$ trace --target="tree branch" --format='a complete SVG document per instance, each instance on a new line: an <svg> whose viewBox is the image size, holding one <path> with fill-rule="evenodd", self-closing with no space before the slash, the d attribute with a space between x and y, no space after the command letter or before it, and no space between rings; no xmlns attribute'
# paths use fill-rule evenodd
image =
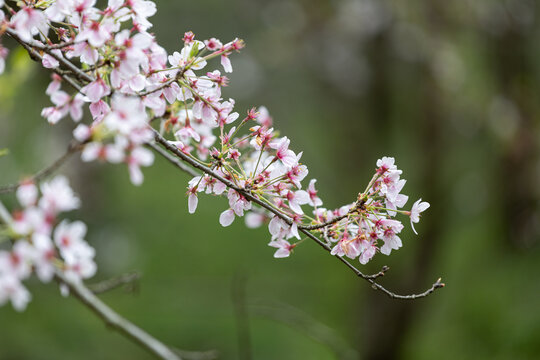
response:
<svg viewBox="0 0 540 360"><path fill-rule="evenodd" d="M103 302L89 289L81 282L75 282L68 279L59 269L55 269L54 277L61 284L66 285L69 289L71 294L75 297L91 310L110 327L136 343L157 357L165 360L200 359L215 359L216 351L194 352L170 348L114 311ZM0 220L8 226L12 226L13 220L10 214L0 200ZM177 354L185 354L186 356L181 356Z"/></svg>
<svg viewBox="0 0 540 360"><path fill-rule="evenodd" d="M9 35L25 48L29 55L31 59L37 62L42 62L42 56L30 45L19 38L15 32L8 28L6 31ZM64 70L56 68L51 69L63 78L67 82L78 91L80 92L81 86L67 74ZM74 65L70 63L72 66Z"/></svg>
<svg viewBox="0 0 540 360"><path fill-rule="evenodd" d="M74 142L72 142L68 147L65 153L56 160L50 165L43 169L39 171L34 175L26 179L36 183L52 174L54 172L60 167L74 154L82 149L82 144ZM16 191L21 184L20 182L16 184L12 184L0 187L0 194L10 193Z"/></svg>
<svg viewBox="0 0 540 360"><path fill-rule="evenodd" d="M8 28L4 31L22 45L27 51L32 52L27 48L31 47L35 54L37 53L34 49L40 50L48 54L57 60L63 65L67 68L78 78L83 81L92 82L94 79L90 76L82 71L70 61L66 60L63 56L59 56L53 52L49 46L38 43L36 41L32 40L28 42L22 40L17 34L15 30Z"/></svg>
<svg viewBox="0 0 540 360"><path fill-rule="evenodd" d="M276 215L290 225L292 225L292 220L287 216L267 204L254 195L248 190L240 188L232 182L222 177L211 169L195 161L171 144L154 129L150 127L154 132L156 142L164 146L166 150L174 155L194 168L200 170L225 184L228 187L240 193L249 200ZM384 275L384 271L371 275L364 274L347 260L338 256L337 258L348 267L359 277L371 283L373 289L381 291L391 298L408 300L415 299L427 296L439 288L444 287L444 283L439 278L429 289L422 293L409 295L401 295L391 292L375 281L378 277ZM21 40L15 32L9 28L5 31L16 40L23 45L33 59L39 59L42 57L33 49L36 48L46 52L70 69L80 79L85 80L90 82L94 80L90 75L84 73L69 61L52 53L50 49L45 45L33 43L29 44ZM299 231L317 243L328 252L332 251L327 245L311 233L310 230L315 230L331 224L338 220L334 219L326 223L311 225L302 225L298 226ZM183 164L175 161L161 151L153 144L147 144L177 167L188 173L193 175L192 169L188 170ZM65 79L67 76L63 71L56 69L54 70ZM12 191L19 185L11 185L6 192ZM80 86L76 87L80 92ZM184 85L189 88L187 84Z"/></svg>
<svg viewBox="0 0 540 360"><path fill-rule="evenodd" d="M181 360L181 358L171 349L129 321L122 317L103 302L81 282L73 282L66 278L63 273L57 270L54 277L62 284L67 285L71 293L86 306L91 310L110 327L122 334L142 347L154 355L165 360Z"/></svg>
<svg viewBox="0 0 540 360"><path fill-rule="evenodd" d="M224 178L209 168L197 162L185 154L176 147L170 143L160 134L155 129L151 128L154 132L155 141L160 144L169 152L173 154L181 160L187 163L192 167L198 169L223 183L228 187L240 193L246 198L279 217L290 225L293 223L291 219L257 197L247 190L239 187L234 183ZM379 290L391 298L406 300L411 300L427 296L439 288L445 287L440 278L427 290L422 293L407 295L400 295L390 291L375 281L377 277L381 276L380 273L373 275L367 275L362 272L343 257L337 256L335 257L343 263L355 273L359 277L369 282L374 290ZM328 246L309 231L299 227L299 231L314 241L329 253L332 250Z"/></svg>

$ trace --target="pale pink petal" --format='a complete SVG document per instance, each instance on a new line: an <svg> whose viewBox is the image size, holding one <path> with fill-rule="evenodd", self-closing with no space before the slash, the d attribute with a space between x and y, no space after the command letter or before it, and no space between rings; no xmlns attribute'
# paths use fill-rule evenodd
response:
<svg viewBox="0 0 540 360"><path fill-rule="evenodd" d="M196 210L198 203L198 198L196 194L193 193L189 195L188 202L188 209L189 213L193 214Z"/></svg>
<svg viewBox="0 0 540 360"><path fill-rule="evenodd" d="M235 217L235 212L231 209L229 209L221 213L219 221L222 226L226 227L230 225L234 221Z"/></svg>

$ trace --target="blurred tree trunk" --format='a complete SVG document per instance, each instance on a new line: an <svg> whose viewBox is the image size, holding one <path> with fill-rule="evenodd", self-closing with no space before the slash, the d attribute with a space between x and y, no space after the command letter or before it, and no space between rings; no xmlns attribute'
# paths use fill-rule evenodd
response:
<svg viewBox="0 0 540 360"><path fill-rule="evenodd" d="M398 272L390 271L389 277L395 280L402 274L392 287L396 289L406 289L401 292L414 292L429 286L433 276L430 270L434 254L439 243L444 214L441 205L446 197L441 180L441 168L444 151L443 142L445 116L443 109L443 94L431 73L430 61L419 64L421 77L418 82L418 101L422 102L417 107L422 111L418 129L419 146L422 148L423 158L418 159L424 180L422 188L423 198L433 203L422 230L422 234L418 238L418 248L415 253L412 268L402 269ZM429 299L410 302L401 302L387 298L376 292L369 292L363 320L361 359L394 359L399 357L406 336L416 314ZM427 28L435 39L445 27L444 16L444 3L427 1L425 7L428 23ZM375 91L380 95L390 96L390 88L385 91L380 90ZM377 104L391 104L390 99L380 100ZM380 69L374 73L390 73L389 69ZM389 108L377 109L384 114ZM385 86L392 86L387 82Z"/></svg>
<svg viewBox="0 0 540 360"><path fill-rule="evenodd" d="M538 96L533 93L534 89L532 82L534 75L529 62L532 57L529 52L533 49L528 43L528 33L523 30L519 32L519 25L511 22L507 29L498 36L493 36L489 45L493 54L492 59L499 94L512 103L517 109L519 113L517 120L515 135L508 138L502 152L499 169L500 188L499 192L502 198L502 203L505 237L511 247L531 247L538 239L539 234L538 213L538 176L537 172L538 146L535 140L537 133L534 128L538 126L533 119L536 113Z"/></svg>

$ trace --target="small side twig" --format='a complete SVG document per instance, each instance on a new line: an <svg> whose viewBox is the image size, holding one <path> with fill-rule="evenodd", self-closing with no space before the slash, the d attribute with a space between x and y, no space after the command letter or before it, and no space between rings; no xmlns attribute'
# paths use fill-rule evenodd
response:
<svg viewBox="0 0 540 360"><path fill-rule="evenodd" d="M32 176L28 177L26 180L32 181L36 183L52 174L66 162L72 155L81 150L83 145L79 143L73 142L69 146L65 153L62 155L50 165L42 169ZM0 194L10 193L16 191L21 184L20 183L0 186Z"/></svg>
<svg viewBox="0 0 540 360"><path fill-rule="evenodd" d="M388 266L384 265L379 272L371 275L365 275L368 277L372 279L376 279L376 278L384 276L387 271L391 269Z"/></svg>
<svg viewBox="0 0 540 360"><path fill-rule="evenodd" d="M15 32L10 29L6 29L6 31L9 35L23 46L28 53L31 59L37 62L41 62L42 58L41 54L37 51L29 44L23 41ZM57 68L53 68L52 70L59 75L68 83L78 91L80 92L81 86L67 74L64 70ZM73 66L75 66L72 63L66 60L62 60L63 62L67 62ZM55 58L59 58L59 57L51 53Z"/></svg>
<svg viewBox="0 0 540 360"><path fill-rule="evenodd" d="M141 277L141 274L137 272L129 272L131 273L122 274L118 276L93 284L86 285L94 294L101 294L117 288L123 286L129 285L133 289L138 287L138 283Z"/></svg>
<svg viewBox="0 0 540 360"><path fill-rule="evenodd" d="M59 56L52 51L48 45L44 45L32 40L28 42L25 41L20 38L15 30L7 28L6 33L24 46L27 51L29 47L43 51L53 57L70 70L79 79L87 82L91 82L95 80L94 78L83 72L76 66L73 63L61 56Z"/></svg>

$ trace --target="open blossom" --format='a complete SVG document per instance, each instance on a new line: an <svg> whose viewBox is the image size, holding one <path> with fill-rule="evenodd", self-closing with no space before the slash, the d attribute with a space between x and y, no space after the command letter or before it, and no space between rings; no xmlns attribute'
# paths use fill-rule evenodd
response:
<svg viewBox="0 0 540 360"><path fill-rule="evenodd" d="M110 95L110 88L105 82L102 78L98 78L81 89L81 92L85 94L88 98L93 103L98 101L105 96Z"/></svg>
<svg viewBox="0 0 540 360"><path fill-rule="evenodd" d="M130 179L134 185L141 185L143 181L143 175L140 169L141 166L151 166L154 160L154 154L147 149L141 147L137 147L131 151L127 158L128 168L129 166Z"/></svg>
<svg viewBox="0 0 540 360"><path fill-rule="evenodd" d="M35 204L37 200L38 196L38 190L36 186L33 181L23 181L19 187L17 188L16 195L19 202L22 206L27 207Z"/></svg>
<svg viewBox="0 0 540 360"><path fill-rule="evenodd" d="M15 277L7 275L2 275L0 272L0 306L9 300L17 311L23 311L26 307L31 298L31 296L27 289L23 286L19 279Z"/></svg>
<svg viewBox="0 0 540 360"><path fill-rule="evenodd" d="M413 223L418 223L420 219L421 213L426 210L431 206L428 202L422 202L420 198L419 200L418 200L414 203L410 212L410 218L411 226L416 235L417 233L414 227Z"/></svg>
<svg viewBox="0 0 540 360"><path fill-rule="evenodd" d="M289 203L290 208L296 213L298 214L302 214L304 213L300 205L303 205L309 203L310 199L308 194L306 191L300 190L295 192L289 191L288 190L287 196L286 196Z"/></svg>
<svg viewBox="0 0 540 360"><path fill-rule="evenodd" d="M283 164L289 167L292 167L297 164L297 160L296 155L293 151L288 149L290 141L286 136L278 141L270 142L269 145L272 148L276 149L276 157L283 162Z"/></svg>
<svg viewBox="0 0 540 360"><path fill-rule="evenodd" d="M48 27L45 16L42 11L29 7L25 6L14 15L11 19L11 23L17 32L18 36L24 41L29 41L36 35L40 32L47 34L48 32Z"/></svg>
<svg viewBox="0 0 540 360"><path fill-rule="evenodd" d="M80 203L79 199L75 195L69 186L67 178L59 176L49 182L42 184L41 187L42 197L39 202L40 207L46 211L52 213L69 211L79 207Z"/></svg>
<svg viewBox="0 0 540 360"><path fill-rule="evenodd" d="M75 40L78 42L88 41L89 44L94 47L100 47L104 45L112 36L111 31L111 24L107 21L102 22L96 21L90 21L84 23L80 32L77 36Z"/></svg>
<svg viewBox="0 0 540 360"><path fill-rule="evenodd" d="M74 281L92 276L96 270L96 265L94 261L95 251L84 239L86 232L86 225L80 221L71 222L64 220L55 227L55 223L59 212L68 211L78 207L79 201L68 184L66 178L59 176L49 181L42 183L39 188L33 183L29 181L23 181L17 192L17 198L24 209L11 214L13 221L9 225L9 233L13 235L13 244L10 250L0 250L0 306L9 300L15 309L20 311L24 309L32 297L22 283L34 272L43 283L51 281L56 271L63 271L65 276Z"/></svg>
<svg viewBox="0 0 540 360"><path fill-rule="evenodd" d="M75 57L79 57L81 62L90 65L95 65L99 58L99 54L96 48L87 43L86 41L76 43L72 46L71 50L67 51L66 56L69 58Z"/></svg>
<svg viewBox="0 0 540 360"><path fill-rule="evenodd" d="M323 203L321 199L317 196L317 190L315 189L315 185L316 179L312 179L309 184L308 187L307 191L309 196L309 202L308 202L311 206L316 207L321 206Z"/></svg>
<svg viewBox="0 0 540 360"><path fill-rule="evenodd" d="M295 246L296 245L292 245L286 240L281 239L279 240L275 240L271 241L268 245L272 247L274 247L278 249L274 254L275 259L276 258L281 258L288 257Z"/></svg>
<svg viewBox="0 0 540 360"><path fill-rule="evenodd" d="M403 246L400 234L404 227L397 215L409 215L412 227L430 204L418 200L409 212L402 210L409 197L401 193L406 183L392 156L377 160L375 172L365 192L358 195L354 202L334 209L324 209L312 178L307 187L304 180L309 173L308 167L301 162L302 154L272 127L273 120L266 107L252 108L241 122L234 101L221 95L229 80L222 72L232 72L232 53L244 47L243 40L236 39L225 44L215 38L199 41L192 32L185 32L182 47L168 54L147 31L152 25L147 19L156 12L155 3L145 0L109 0L105 9L96 9L96 0L58 0L41 4L38 9L20 3L18 12L4 16L12 17L6 23L26 42L41 32L46 35L49 23L54 23L57 38L69 44L42 53L42 66L53 69L68 59L83 64L84 76L75 76L83 87L78 94L60 90L62 79L56 75L46 91L54 105L43 109L42 114L52 125L68 114L76 121L82 120L84 105L88 104L93 123L76 127L73 133L83 148L81 157L83 161L101 160L127 164L132 184L139 185L144 181L141 167L153 164L154 154L143 146L153 141L155 129L184 154L214 172L215 178L207 174L191 178L187 189L189 213L196 212L199 193L227 196L228 204L219 216L220 225L229 226L238 217L246 216L246 224L253 228L267 222L271 240L269 246L276 248L275 257L287 257L301 241L299 232L309 226L323 238L333 255L350 257L365 265L377 252L387 255ZM54 269L52 260L59 257L63 262L63 269L67 277L77 281L95 274L94 250L84 239L86 232L85 223L63 221L55 227L59 213L77 208L80 202L62 176L38 187L30 182L21 184L16 196L24 208L14 216L13 230L21 236L12 250L3 254L4 271L0 265L0 302L10 300L22 307L28 297L20 281L34 270L42 281L49 281ZM267 205L275 214L252 212L253 202ZM0 73L4 66L5 51L0 46ZM213 69L205 69L212 61L216 62Z"/></svg>
<svg viewBox="0 0 540 360"><path fill-rule="evenodd" d="M103 160L107 161L111 163L119 163L123 161L125 157L124 150L118 143L107 144L103 144L98 142L91 142L86 144L81 155L81 159L86 162L93 161L97 159Z"/></svg>
<svg viewBox="0 0 540 360"><path fill-rule="evenodd" d="M46 53L43 56L42 60L42 64L45 68L49 68L49 69L58 67L60 63L59 62L56 58ZM62 53L58 50L52 50L52 53L59 57L62 57Z"/></svg>

